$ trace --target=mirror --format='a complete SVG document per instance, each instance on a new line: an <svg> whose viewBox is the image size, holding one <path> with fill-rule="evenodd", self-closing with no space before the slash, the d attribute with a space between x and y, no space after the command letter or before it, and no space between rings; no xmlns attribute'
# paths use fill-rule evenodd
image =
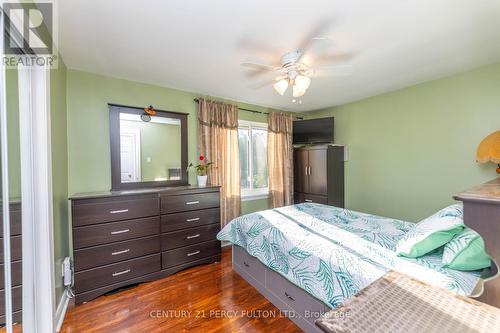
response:
<svg viewBox="0 0 500 333"><path fill-rule="evenodd" d="M110 105L110 124L112 168L112 190L159 186L187 185L186 169L187 165L187 129L186 125L187 115L173 112L154 110L155 114L147 114L143 108Z"/></svg>

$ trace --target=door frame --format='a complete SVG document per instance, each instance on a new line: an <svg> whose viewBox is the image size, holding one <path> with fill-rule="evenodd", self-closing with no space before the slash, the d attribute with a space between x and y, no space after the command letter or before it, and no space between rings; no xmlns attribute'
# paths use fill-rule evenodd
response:
<svg viewBox="0 0 500 333"><path fill-rule="evenodd" d="M140 182L142 178L142 174L141 165L142 161L141 150L141 134L140 129L136 128L125 127L120 127L120 143L122 134L131 134L134 138L134 158L135 176L136 176L134 182ZM121 142L120 147L121 149Z"/></svg>
<svg viewBox="0 0 500 333"><path fill-rule="evenodd" d="M50 69L46 67L27 67L21 66L18 71L20 132L21 164L22 225L23 277L23 328L26 332L49 333L54 332L55 298L55 281L53 235L53 212L51 135L50 106Z"/></svg>

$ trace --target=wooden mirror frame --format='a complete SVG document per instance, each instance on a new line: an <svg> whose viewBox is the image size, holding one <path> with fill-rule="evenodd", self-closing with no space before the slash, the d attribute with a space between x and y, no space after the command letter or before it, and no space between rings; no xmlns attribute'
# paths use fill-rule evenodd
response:
<svg viewBox="0 0 500 333"><path fill-rule="evenodd" d="M119 190L135 189L157 187L180 186L188 185L188 178L186 173L188 157L187 128L187 118L188 114L168 111L156 110L156 116L179 119L181 124L181 180L151 181L124 183L121 182L120 134L120 113L136 114L140 115L144 113L144 108L112 104L108 104L109 112L110 135L111 169L112 191Z"/></svg>

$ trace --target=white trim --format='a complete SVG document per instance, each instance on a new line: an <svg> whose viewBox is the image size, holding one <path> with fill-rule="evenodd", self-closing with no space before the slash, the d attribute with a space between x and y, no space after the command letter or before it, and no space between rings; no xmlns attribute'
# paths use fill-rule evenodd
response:
<svg viewBox="0 0 500 333"><path fill-rule="evenodd" d="M68 286L64 291L58 306L55 313L54 324L55 329L56 327L56 332L58 332L61 330L67 310L70 299L69 295L68 294L69 290Z"/></svg>
<svg viewBox="0 0 500 333"><path fill-rule="evenodd" d="M265 199L269 198L269 194L268 192L264 194L253 194L241 195L241 201L243 202L248 201L252 201L256 200Z"/></svg>
<svg viewBox="0 0 500 333"><path fill-rule="evenodd" d="M247 143L248 156L247 160L248 164L247 166L249 175L253 175L252 165L252 161L251 159L253 155L251 142L252 138L252 130L255 129L268 131L268 123L250 121L242 120L238 120L238 129L248 130L249 139ZM248 189L241 189L241 201L249 201L268 198L269 196L269 189L267 186L266 188Z"/></svg>
<svg viewBox="0 0 500 333"><path fill-rule="evenodd" d="M55 298L55 282L53 240L53 211L50 121L50 72L48 68L36 67L19 67L19 102L21 161L22 222L23 280L23 330L27 332L44 333L54 333Z"/></svg>
<svg viewBox="0 0 500 333"><path fill-rule="evenodd" d="M253 127L265 129L267 130L268 126L268 124L264 122L259 122L243 120L238 120L238 126L241 127Z"/></svg>
<svg viewBox="0 0 500 333"><path fill-rule="evenodd" d="M8 166L8 138L6 94L6 77L5 66L0 65L0 127L1 173L2 182L1 183L1 201L4 203L2 213L3 235L2 233L3 241L4 279L4 286L5 294L4 298L5 304L5 311L6 329L7 333L12 333L12 296L11 273L11 257L10 234L10 220L9 189ZM4 47L4 30L3 19L0 19L0 55L4 54L3 45Z"/></svg>

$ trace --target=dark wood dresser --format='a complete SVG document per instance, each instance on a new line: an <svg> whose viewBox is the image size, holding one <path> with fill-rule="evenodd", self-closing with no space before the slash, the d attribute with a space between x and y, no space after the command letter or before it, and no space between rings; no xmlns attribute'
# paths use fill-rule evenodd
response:
<svg viewBox="0 0 500 333"><path fill-rule="evenodd" d="M183 186L175 187L75 195L71 197L73 231L74 287L76 295L75 301L77 305L118 288L163 277L195 265L220 261L220 242L215 238L220 229L220 195L218 187L207 187L203 188Z"/></svg>
<svg viewBox="0 0 500 333"><path fill-rule="evenodd" d="M10 202L10 226L11 262L11 276L12 292L13 322L20 322L22 318L22 230L21 201L16 199ZM3 231L2 223L0 223L0 325L5 324L5 292L4 269ZM3 213L3 208L0 202L0 217Z"/></svg>

